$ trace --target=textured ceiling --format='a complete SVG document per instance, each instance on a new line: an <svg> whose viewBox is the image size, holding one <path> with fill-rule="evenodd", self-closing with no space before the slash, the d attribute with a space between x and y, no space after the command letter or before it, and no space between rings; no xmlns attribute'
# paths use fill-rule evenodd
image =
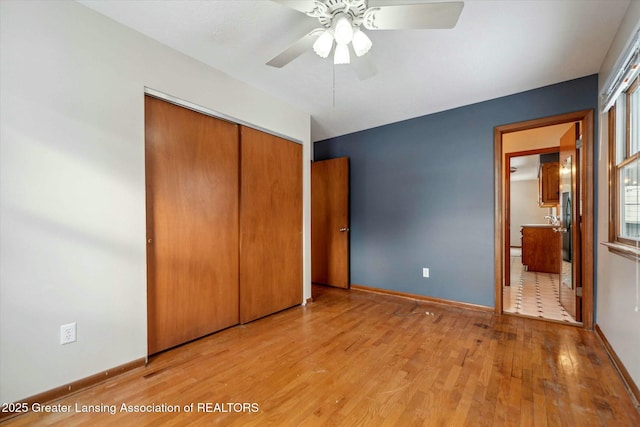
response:
<svg viewBox="0 0 640 427"><path fill-rule="evenodd" d="M266 62L300 37L319 25L316 20L270 0L99 0L77 0L94 10L251 85L284 100L312 115L312 141L320 140L597 73L631 0L467 0L456 28L448 30L413 30L369 31L373 46L371 52L378 70L377 75L364 81L359 81L349 65L334 66L331 59L322 59L310 51L281 69L265 66ZM429 1L399 0L394 3L425 3ZM394 2L370 0L370 6Z"/></svg>

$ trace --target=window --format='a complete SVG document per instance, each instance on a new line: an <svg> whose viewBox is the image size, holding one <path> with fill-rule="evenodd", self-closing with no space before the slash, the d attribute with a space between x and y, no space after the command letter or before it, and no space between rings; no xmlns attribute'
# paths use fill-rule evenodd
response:
<svg viewBox="0 0 640 427"><path fill-rule="evenodd" d="M639 79L637 76L627 90L622 92L615 101L615 105L609 110L610 142L610 176L611 190L610 242L628 246L640 247L640 88Z"/></svg>
<svg viewBox="0 0 640 427"><path fill-rule="evenodd" d="M614 67L613 72L608 79L601 94L602 112L609 112L609 191L610 196L609 239L604 243L612 252L636 260L640 260L640 82L640 30L635 33Z"/></svg>

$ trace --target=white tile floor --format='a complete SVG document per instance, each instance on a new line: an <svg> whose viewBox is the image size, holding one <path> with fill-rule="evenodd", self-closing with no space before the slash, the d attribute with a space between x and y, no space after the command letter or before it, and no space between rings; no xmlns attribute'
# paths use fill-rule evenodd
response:
<svg viewBox="0 0 640 427"><path fill-rule="evenodd" d="M519 250L512 250L511 263L511 286L503 288L503 311L506 312L570 323L579 324L562 306L559 301L559 274L524 271Z"/></svg>

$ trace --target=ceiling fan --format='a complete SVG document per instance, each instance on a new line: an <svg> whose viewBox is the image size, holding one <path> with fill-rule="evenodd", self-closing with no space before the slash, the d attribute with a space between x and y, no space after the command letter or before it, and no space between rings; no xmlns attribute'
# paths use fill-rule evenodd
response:
<svg viewBox="0 0 640 427"><path fill-rule="evenodd" d="M375 74L375 66L367 54L372 46L372 42L361 27L367 30L430 29L450 29L456 25L464 4L462 1L431 3L403 4L402 0L380 3L391 3L375 7L368 7L367 0L272 0L301 12L310 17L317 18L321 25L298 40L268 62L269 66L281 68L312 48L321 58L327 58L333 49L334 64L350 64L352 59L351 50L356 55L354 66L359 78L363 80Z"/></svg>

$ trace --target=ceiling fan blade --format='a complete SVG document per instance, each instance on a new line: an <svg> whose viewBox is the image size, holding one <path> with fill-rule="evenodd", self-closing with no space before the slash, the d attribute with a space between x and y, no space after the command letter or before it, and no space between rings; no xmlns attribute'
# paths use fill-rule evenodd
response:
<svg viewBox="0 0 640 427"><path fill-rule="evenodd" d="M277 3L281 4L290 8L306 14L311 13L316 9L316 0L271 0Z"/></svg>
<svg viewBox="0 0 640 427"><path fill-rule="evenodd" d="M359 57L353 54L351 62L353 66L355 72L359 79L362 81L370 78L377 74L377 69L373 55L372 56L371 52Z"/></svg>
<svg viewBox="0 0 640 427"><path fill-rule="evenodd" d="M312 50L313 44L317 38L324 30L323 28L318 28L313 30L295 42L279 54L270 60L267 65L278 68L280 68L286 65L304 53Z"/></svg>
<svg viewBox="0 0 640 427"><path fill-rule="evenodd" d="M456 24L464 6L464 1L452 2L399 5L394 5L369 8L364 15L364 27L371 30L423 29L448 29L453 28Z"/></svg>

